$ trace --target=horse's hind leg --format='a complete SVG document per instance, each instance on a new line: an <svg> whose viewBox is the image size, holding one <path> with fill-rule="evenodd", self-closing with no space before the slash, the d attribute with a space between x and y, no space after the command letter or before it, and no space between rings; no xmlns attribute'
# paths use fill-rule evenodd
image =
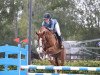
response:
<svg viewBox="0 0 100 75"><path fill-rule="evenodd" d="M64 59L65 54L64 49L60 52L59 59L59 64L60 66L64 66L64 62L65 58ZM63 73L63 71L61 70L58 72Z"/></svg>
<svg viewBox="0 0 100 75"><path fill-rule="evenodd" d="M59 62L58 59L59 61L58 57L54 57L55 61L55 66L59 66ZM55 70L55 73L59 73L60 71L59 70Z"/></svg>
<svg viewBox="0 0 100 75"><path fill-rule="evenodd" d="M55 59L55 63L56 65L54 66L59 66L58 58L56 56Z"/></svg>
<svg viewBox="0 0 100 75"><path fill-rule="evenodd" d="M61 52L59 57L60 61L60 66L63 66L64 65L65 55L64 48Z"/></svg>
<svg viewBox="0 0 100 75"><path fill-rule="evenodd" d="M63 66L64 64L64 59L65 61L64 55L65 57L64 50L62 50L59 54L58 58L57 56L58 65L56 66Z"/></svg>

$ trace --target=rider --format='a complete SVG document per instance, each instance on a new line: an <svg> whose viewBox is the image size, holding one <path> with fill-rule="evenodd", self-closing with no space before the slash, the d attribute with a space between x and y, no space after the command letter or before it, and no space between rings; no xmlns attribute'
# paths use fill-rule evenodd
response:
<svg viewBox="0 0 100 75"><path fill-rule="evenodd" d="M44 26L48 28L48 29L53 31L56 35L58 39L58 41L60 45L61 49L63 46L62 45L62 41L60 29L59 24L56 19L52 19L50 13L45 13L43 17L44 21L42 22L42 26Z"/></svg>

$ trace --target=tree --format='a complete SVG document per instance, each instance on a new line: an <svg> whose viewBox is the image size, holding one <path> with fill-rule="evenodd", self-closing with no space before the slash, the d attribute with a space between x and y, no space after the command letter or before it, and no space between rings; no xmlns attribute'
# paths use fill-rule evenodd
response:
<svg viewBox="0 0 100 75"><path fill-rule="evenodd" d="M1 33L0 38L0 44L4 44L9 43L11 44L14 37L14 29L13 31L14 28L13 23L15 19L14 18L16 13L18 16L18 12L22 9L22 0L18 1L20 0L3 0L1 1L0 2L0 35Z"/></svg>

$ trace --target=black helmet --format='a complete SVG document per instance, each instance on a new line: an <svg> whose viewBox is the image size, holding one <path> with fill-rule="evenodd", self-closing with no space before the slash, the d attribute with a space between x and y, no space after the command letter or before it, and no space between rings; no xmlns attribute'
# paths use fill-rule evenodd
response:
<svg viewBox="0 0 100 75"><path fill-rule="evenodd" d="M52 16L48 13L45 13L43 17L43 18L47 18L50 19L51 17Z"/></svg>

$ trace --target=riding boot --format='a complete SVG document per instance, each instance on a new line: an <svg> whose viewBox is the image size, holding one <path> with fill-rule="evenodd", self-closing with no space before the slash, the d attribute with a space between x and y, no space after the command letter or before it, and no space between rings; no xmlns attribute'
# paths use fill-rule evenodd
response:
<svg viewBox="0 0 100 75"><path fill-rule="evenodd" d="M58 40L60 45L60 48L63 48L62 41L62 40L61 36L58 36Z"/></svg>
<svg viewBox="0 0 100 75"><path fill-rule="evenodd" d="M56 31L55 33L57 37L58 41L58 42L60 46L60 48L63 48L62 41L62 40L61 36L58 35Z"/></svg>

